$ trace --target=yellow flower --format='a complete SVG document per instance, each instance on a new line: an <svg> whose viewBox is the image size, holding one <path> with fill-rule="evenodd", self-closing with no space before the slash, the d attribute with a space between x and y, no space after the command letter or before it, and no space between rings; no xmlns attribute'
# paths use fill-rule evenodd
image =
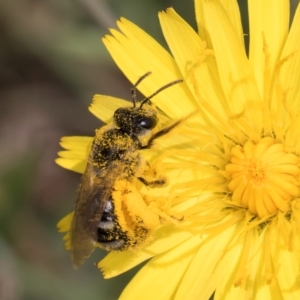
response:
<svg viewBox="0 0 300 300"><path fill-rule="evenodd" d="M161 26L172 56L137 26L124 19L117 23L121 31L111 30L111 35L104 38L104 43L118 66L132 82L151 69L153 75L141 84L140 89L145 95L151 94L155 89L177 78L184 78L185 84L175 86L158 95L153 100L160 109L172 119L177 119L196 110L200 113L190 120L178 135L160 141L162 154L158 157L157 167L159 172L167 176L169 180L168 197L172 202L172 213L183 216L183 220L161 226L154 232L152 241L140 250L109 253L98 265L106 278L117 275L144 261L150 259L124 290L120 299L207 299L215 292L214 299L300 299L300 200L299 196L300 110L300 7L296 12L292 25L289 30L289 0L273 1L250 0L248 4L250 32L249 58L246 53L238 6L235 0L195 0L198 34L171 9L159 14ZM64 167L80 172L84 171L86 161L92 138L64 138L61 145L69 151L61 153L58 163ZM92 106L92 112L105 121L122 102L112 98L98 97ZM66 220L60 222L61 231L68 231L70 225Z"/></svg>

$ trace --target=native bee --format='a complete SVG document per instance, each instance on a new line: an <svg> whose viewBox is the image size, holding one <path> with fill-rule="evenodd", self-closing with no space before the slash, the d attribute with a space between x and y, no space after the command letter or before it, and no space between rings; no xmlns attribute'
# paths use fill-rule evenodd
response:
<svg viewBox="0 0 300 300"><path fill-rule="evenodd" d="M88 159L85 171L80 181L70 233L71 253L74 269L82 264L91 254L97 245L106 250L110 251L114 250L119 251L126 250L134 247L147 238L150 228L159 225L160 217L152 211L148 210L143 198L137 190L135 182L139 181L150 188L163 186L166 182L165 178L156 176L146 160L142 158L138 150L146 149L151 147L155 139L164 135L178 125L179 121L161 130L156 130L158 122L157 111L151 104L150 99L165 89L175 84L182 82L182 80L176 80L162 87L150 96L137 103L136 98L136 89L139 83L151 73L149 71L138 80L131 90L133 106L129 107L123 107L116 110L113 116L113 123L97 129ZM127 211L129 207L133 207L132 212Z"/></svg>

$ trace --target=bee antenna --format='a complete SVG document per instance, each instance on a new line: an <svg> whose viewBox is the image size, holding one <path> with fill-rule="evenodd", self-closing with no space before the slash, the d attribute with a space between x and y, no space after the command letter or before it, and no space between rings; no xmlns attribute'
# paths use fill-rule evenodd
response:
<svg viewBox="0 0 300 300"><path fill-rule="evenodd" d="M141 101L140 109L141 109L143 105L156 95L167 88L173 85L183 82L182 78L177 80L173 81L167 84L160 88L155 92L153 94L146 98Z"/></svg>
<svg viewBox="0 0 300 300"><path fill-rule="evenodd" d="M136 89L137 87L140 83L142 81L148 76L152 73L150 72L148 72L146 73L138 79L136 83L135 83L131 89L131 92L133 105L134 109L136 106Z"/></svg>

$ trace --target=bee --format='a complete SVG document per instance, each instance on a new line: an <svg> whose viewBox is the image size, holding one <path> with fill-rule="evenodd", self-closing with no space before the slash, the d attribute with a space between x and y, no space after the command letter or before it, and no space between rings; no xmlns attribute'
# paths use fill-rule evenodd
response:
<svg viewBox="0 0 300 300"><path fill-rule="evenodd" d="M121 251L133 248L146 240L151 229L160 225L160 215L148 209L145 200L136 187L136 180L151 188L160 187L166 185L166 178L157 177L147 161L143 158L138 150L151 148L155 139L166 134L178 125L180 121L158 131L157 127L158 123L157 111L152 105L150 99L165 89L182 81L181 79L169 83L159 89L150 96L137 103L136 98L136 89L139 83L152 73L148 72L141 77L131 89L132 99L132 106L119 108L114 113L112 123L97 129L89 155L85 171L80 182L70 231L71 257L75 269L82 264L92 253L97 245L108 251ZM132 206L133 213L129 211Z"/></svg>

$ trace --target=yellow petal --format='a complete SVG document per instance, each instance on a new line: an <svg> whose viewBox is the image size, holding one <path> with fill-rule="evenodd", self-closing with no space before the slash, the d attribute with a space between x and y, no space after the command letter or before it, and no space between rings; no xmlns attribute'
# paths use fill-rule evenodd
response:
<svg viewBox="0 0 300 300"><path fill-rule="evenodd" d="M220 2L229 17L229 21L230 20L238 38L239 38L241 44L244 44L244 37L238 3L236 0L220 0ZM211 46L211 45L208 33L206 29L205 19L203 15L203 5L204 1L196 0L195 2L195 6L196 18L198 29L199 34L202 39L208 41L208 45Z"/></svg>
<svg viewBox="0 0 300 300"><path fill-rule="evenodd" d="M67 150L65 151L61 151L58 153L60 157L55 160L56 163L62 167L79 173L83 173L86 167L87 158L89 154L93 139L94 138L88 137L72 136L74 137L63 137L61 140L60 145Z"/></svg>
<svg viewBox="0 0 300 300"><path fill-rule="evenodd" d="M287 37L289 25L289 0L283 0L277 1L269 0L252 0L248 2L249 17L250 37L249 58L254 72L255 78L261 94L263 97L265 88L269 89L270 82L264 82L267 80L266 75L270 78L271 75L274 70L275 66L279 59L285 41ZM265 83L268 86L264 86Z"/></svg>
<svg viewBox="0 0 300 300"><path fill-rule="evenodd" d="M264 271L264 266L262 262L264 258L264 254L261 249L263 245L264 237L263 239L264 233L259 237L255 229L242 237L240 241L242 248L239 255L235 252L231 250L231 255L232 262L237 262L235 268L230 265L228 266L229 280L224 279L218 287L215 296L215 300L228 299L266 299L271 300L270 287L265 284ZM224 259L228 261L227 253ZM261 297L257 297L257 293L261 294ZM264 293L260 293L263 288ZM238 256L240 257L236 260L237 255ZM242 260L242 258L246 258L246 260ZM260 280L256 280L259 276ZM238 274L238 270L240 270Z"/></svg>
<svg viewBox="0 0 300 300"><path fill-rule="evenodd" d="M182 243L189 238L192 234L188 232L183 231L180 229L176 228L172 225L166 226L157 230L153 242L146 246L143 250L139 249L135 252L136 251L110 252L103 260L99 262L98 266L101 270L103 272L104 278L110 278L118 275L130 269L144 261L160 253L163 253L176 246Z"/></svg>
<svg viewBox="0 0 300 300"><path fill-rule="evenodd" d="M254 77L243 46L238 38L230 20L229 19L220 3L216 0L212 0L208 1L204 1L203 6L205 22L211 38L216 59L221 83L228 102L228 106L231 107L233 114L238 114L245 111L244 110L246 106L251 115L255 128L260 131L262 124L262 120L261 111L252 110L250 103L260 101L260 96L255 82Z"/></svg>
<svg viewBox="0 0 300 300"><path fill-rule="evenodd" d="M190 264L176 294L176 299L190 299L207 300L218 287L220 283L227 274L234 264L232 259L225 264L223 258L225 250L232 241L234 240L236 232L236 226L231 226L213 238L207 238L207 241L203 242L197 250L196 254ZM234 256L237 256L239 246L234 249ZM222 263L222 267L217 266Z"/></svg>
<svg viewBox="0 0 300 300"><path fill-rule="evenodd" d="M300 103L300 90L299 86L300 78L300 49L299 45L300 27L300 5L298 5L293 21L282 55L281 58L283 60L289 57L286 62L282 65L281 70L280 79L283 83L283 87L287 92L287 100L289 111L293 112L297 115L299 111Z"/></svg>
<svg viewBox="0 0 300 300"><path fill-rule="evenodd" d="M172 299L174 294L186 269L190 264L192 259L195 254L195 248L200 244L200 237L195 236L162 255L158 255L147 263L129 283L119 298L120 300L129 299L143 299L147 300L160 299ZM152 286L156 288L151 288Z"/></svg>
<svg viewBox="0 0 300 300"><path fill-rule="evenodd" d="M124 18L122 18L118 25L122 33L115 30L110 30L113 36L107 35L103 40L104 43L114 60L119 67L133 84L143 75L151 70L152 74L141 83L138 88L145 96L149 96L161 87L166 84L177 79L181 79L182 76L174 60L168 52L151 37L138 27ZM167 89L160 93L152 99L158 106L162 110L172 118L179 118L196 110L196 104L187 87L183 84L177 84Z"/></svg>
<svg viewBox="0 0 300 300"><path fill-rule="evenodd" d="M300 299L300 291L299 266L300 268L299 261L299 253L292 252L285 248L280 250L278 260L279 260L280 268L278 274L278 283L280 287L284 299Z"/></svg>
<svg viewBox="0 0 300 300"><path fill-rule="evenodd" d="M168 45L174 56L182 74L186 78L186 82L194 96L200 105L204 101L209 103L209 105L223 117L228 116L230 110L228 107L221 89L219 88L220 84L217 74L217 68L212 50L206 48L205 43L199 37L195 31L172 9L168 9L166 13L160 13L159 17L162 29Z"/></svg>
<svg viewBox="0 0 300 300"><path fill-rule="evenodd" d="M94 95L93 100L89 108L90 112L95 115L95 116L101 120L106 123L110 122L112 118L114 113L118 108L123 107L129 106L133 105L129 101L131 101L130 97L129 88L128 90L128 97L129 95L128 101L125 100L113 97L101 95Z"/></svg>
<svg viewBox="0 0 300 300"><path fill-rule="evenodd" d="M63 218L58 222L57 227L59 232L65 232L69 231L71 227L71 223L74 213L75 212L72 212L70 213Z"/></svg>

